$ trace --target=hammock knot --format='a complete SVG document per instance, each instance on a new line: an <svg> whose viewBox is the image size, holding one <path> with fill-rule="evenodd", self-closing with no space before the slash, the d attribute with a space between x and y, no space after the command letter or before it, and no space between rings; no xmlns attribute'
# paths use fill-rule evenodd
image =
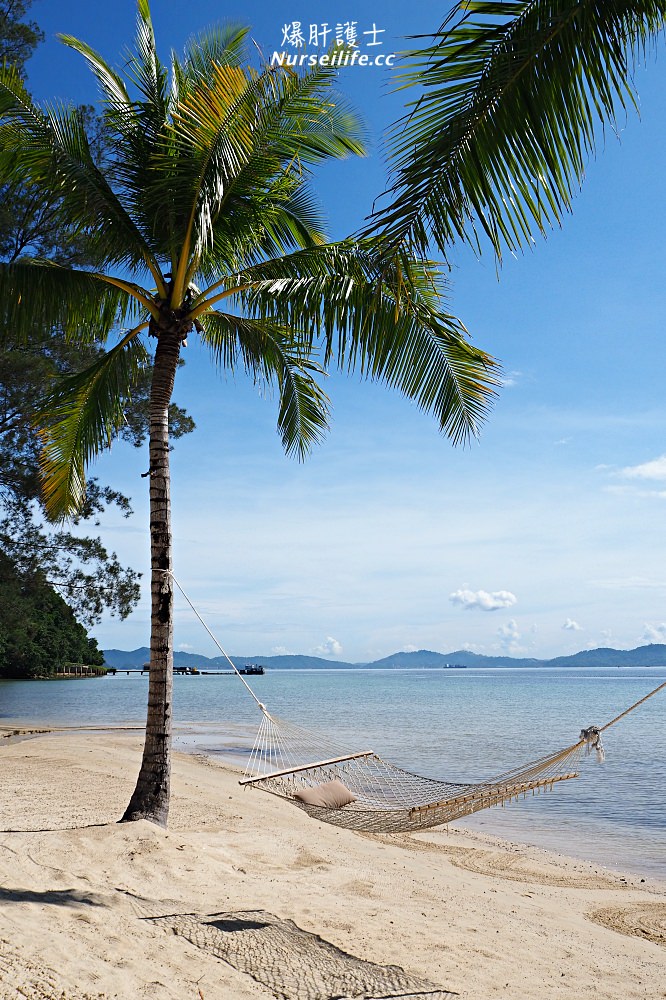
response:
<svg viewBox="0 0 666 1000"><path fill-rule="evenodd" d="M595 726L591 726L581 730L580 736L580 740L586 743L588 756L592 750L596 750L597 761L602 763L605 759L605 751L602 743L601 734L601 730Z"/></svg>

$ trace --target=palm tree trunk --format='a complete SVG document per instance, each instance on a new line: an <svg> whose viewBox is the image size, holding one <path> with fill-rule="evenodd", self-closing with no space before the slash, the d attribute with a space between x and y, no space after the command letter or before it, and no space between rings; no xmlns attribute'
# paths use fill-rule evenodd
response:
<svg viewBox="0 0 666 1000"><path fill-rule="evenodd" d="M177 330L160 331L155 357L150 400L150 527L151 549L151 644L146 734L141 767L136 786L121 822L146 819L165 827L168 819L170 787L172 721L173 649L173 587L170 573L172 562L168 414L179 357L181 338Z"/></svg>

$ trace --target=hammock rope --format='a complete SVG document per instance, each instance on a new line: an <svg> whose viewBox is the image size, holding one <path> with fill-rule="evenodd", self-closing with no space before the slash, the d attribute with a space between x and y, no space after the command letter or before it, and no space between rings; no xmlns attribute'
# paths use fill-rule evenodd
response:
<svg viewBox="0 0 666 1000"><path fill-rule="evenodd" d="M208 634L246 688L261 711L261 720L241 785L258 788L288 800L318 820L353 830L380 833L409 832L442 825L486 808L551 789L558 783L579 777L578 767L582 753L596 750L598 760L604 760L601 734L666 687L665 681L602 727L592 726L582 729L577 743L481 782L465 783L440 780L413 773L384 760L371 750L359 751L272 715L259 699L203 619L173 573L165 569ZM312 805L296 797L306 789L322 788L330 782L341 782L353 800L342 806Z"/></svg>

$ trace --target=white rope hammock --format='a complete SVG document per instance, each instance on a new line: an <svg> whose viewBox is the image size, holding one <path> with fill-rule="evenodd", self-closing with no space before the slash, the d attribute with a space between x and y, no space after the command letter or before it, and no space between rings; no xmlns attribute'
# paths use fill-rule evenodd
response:
<svg viewBox="0 0 666 1000"><path fill-rule="evenodd" d="M563 749L481 782L466 784L433 779L407 771L385 761L371 750L358 751L271 715L252 689L207 625L173 574L169 573L193 612L258 706L262 717L241 785L259 788L288 800L318 820L356 830L380 833L413 831L441 825L483 809L553 788L556 783L578 777L577 768L582 752L596 750L597 760L603 760L602 733L666 686L666 681L602 727L591 726L582 730L578 741Z"/></svg>

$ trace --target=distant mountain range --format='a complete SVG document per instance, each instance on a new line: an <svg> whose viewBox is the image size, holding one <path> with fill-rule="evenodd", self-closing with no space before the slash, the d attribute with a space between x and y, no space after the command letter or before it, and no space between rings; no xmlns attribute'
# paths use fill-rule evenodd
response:
<svg viewBox="0 0 666 1000"><path fill-rule="evenodd" d="M422 669L454 667L520 667L527 668L550 667L641 667L666 666L666 644L650 644L630 650L618 650L610 648L598 648L548 660L502 656L486 656L462 650L444 654L432 651L399 652L370 663L351 663L304 655L294 655L231 657L236 667L241 667L248 663L257 663L272 669L343 669L362 668L395 669L403 668ZM138 668L149 661L150 653L148 646L129 651L114 649L104 650L105 664L118 669ZM199 654L177 651L174 655L174 666L179 667L196 667L201 670L229 670L229 664L223 656L209 658Z"/></svg>

